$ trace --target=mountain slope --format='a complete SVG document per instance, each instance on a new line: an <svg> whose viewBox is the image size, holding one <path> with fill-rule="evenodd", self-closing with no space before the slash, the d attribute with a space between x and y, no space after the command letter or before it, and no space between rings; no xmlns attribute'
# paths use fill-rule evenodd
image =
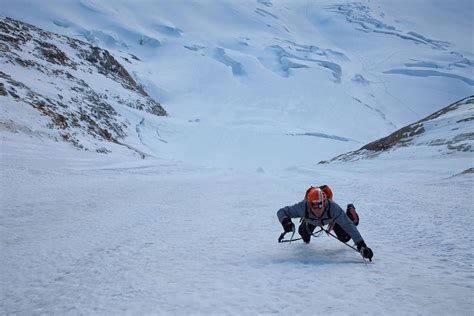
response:
<svg viewBox="0 0 474 316"><path fill-rule="evenodd" d="M324 0L189 0L181 1L159 0L1 0L0 15L17 18L47 30L33 32L47 46L34 41L12 54L3 50L1 67L0 126L0 314L19 315L270 315L473 315L474 235L469 228L474 226L472 152L455 149L472 148L472 139L448 147L457 135L471 133L471 97L458 107L423 123L424 134L418 134L374 159L361 159L354 162L317 165L313 163L355 149L472 94L472 49L472 0L423 0L411 1L371 0L357 2ZM361 216L358 229L375 255L373 262L365 264L359 254L324 233L310 242L276 243L282 228L275 215L278 209L301 200L308 185L329 184L340 207L353 202ZM79 56L83 42L106 49L147 94L166 105L168 116L159 116L136 108L135 100L147 101L118 67L118 73L102 68L107 52L98 49L101 59L90 61ZM48 141L67 133L80 140L78 146L112 153L105 155L78 149L65 142ZM73 50L64 37L50 41L41 37L51 31L81 40ZM89 118L75 126L76 101ZM443 138L441 146L411 145ZM104 139L103 129L125 147ZM148 159L138 159L126 146L133 147ZM65 65L53 63L65 59L53 44L69 58ZM0 37L0 48L12 46ZM84 44L88 56L96 50ZM16 57L27 65L19 66Z"/></svg>
<svg viewBox="0 0 474 316"><path fill-rule="evenodd" d="M126 117L136 129L131 131L134 144L153 155L205 165L256 170L261 167L278 169L310 164L359 148L363 144L388 134L399 128L433 113L447 104L473 94L474 53L470 44L472 2L460 0L455 7L445 2L420 0L408 5L385 0L358 1L253 1L189 1L145 0L138 3L120 0L112 1L81 0L40 2L28 0L6 0L7 5L0 8L0 15L14 17L54 32L82 40L106 49L125 65L130 74L151 97L165 103L169 118L162 120L147 116Z"/></svg>
<svg viewBox="0 0 474 316"><path fill-rule="evenodd" d="M0 18L0 63L2 67L0 73L1 125L3 129L56 139L68 141L81 148L93 149L102 152L107 152L107 141L118 144L127 143L126 139L130 132L130 122L119 113L126 107L159 116L166 115L166 111L143 90L120 63L107 51L81 41L42 30L28 24L8 18Z"/></svg>
<svg viewBox="0 0 474 316"><path fill-rule="evenodd" d="M377 140L364 146L358 150L340 155L328 161L323 161L319 163L325 163L337 161L352 161L362 159L369 159L377 156L381 154L395 151L401 148L409 147L413 148L431 146L435 148L438 154L443 155L451 155L460 152L470 153L474 152L474 130L473 126L474 116L474 96L470 96L452 104L434 113L423 119L402 128L394 132L388 136ZM423 156L423 149L420 149L417 156Z"/></svg>

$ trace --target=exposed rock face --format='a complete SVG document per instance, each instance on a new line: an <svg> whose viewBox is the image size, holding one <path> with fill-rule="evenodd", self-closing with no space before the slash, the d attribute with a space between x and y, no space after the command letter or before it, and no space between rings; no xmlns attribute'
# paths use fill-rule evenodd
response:
<svg viewBox="0 0 474 316"><path fill-rule="evenodd" d="M82 139L87 138L118 143L127 136L127 129L130 123L118 113L124 106L143 111L159 116L168 115L159 103L152 99L127 71L108 51L81 41L42 30L31 25L5 17L0 17L0 103L2 107L12 100L19 106L30 106L49 119L47 126L58 138L72 143L83 148ZM0 123L5 126L17 126L6 114L0 117ZM6 109L3 113L9 113Z"/></svg>
<svg viewBox="0 0 474 316"><path fill-rule="evenodd" d="M396 131L388 136L377 140L364 146L358 150L340 155L328 161L321 161L320 164L336 161L348 161L371 158L381 153L401 147L426 145L431 146L439 146L445 153L460 152L474 152L473 144L474 142L474 132L472 126L474 119L474 96L469 96L442 109L419 121L404 127Z"/></svg>

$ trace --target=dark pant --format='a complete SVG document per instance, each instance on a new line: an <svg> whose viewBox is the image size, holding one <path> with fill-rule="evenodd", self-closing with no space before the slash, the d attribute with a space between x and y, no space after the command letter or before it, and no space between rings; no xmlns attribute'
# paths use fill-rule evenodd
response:
<svg viewBox="0 0 474 316"><path fill-rule="evenodd" d="M343 229L340 225L336 223L333 228L334 231L338 239L339 240L343 242L348 242L351 238Z"/></svg>
<svg viewBox="0 0 474 316"><path fill-rule="evenodd" d="M298 229L298 232L302 238L305 243L309 243L313 232L316 227L316 226L306 223L306 222L304 218ZM351 238L342 228L341 226L336 223L333 228L334 231L338 239L339 240L343 242L348 242Z"/></svg>
<svg viewBox="0 0 474 316"><path fill-rule="evenodd" d="M312 234L316 226L309 224L306 223L305 219L303 219L298 229L298 232L302 238L305 243L309 243L311 238L311 234Z"/></svg>

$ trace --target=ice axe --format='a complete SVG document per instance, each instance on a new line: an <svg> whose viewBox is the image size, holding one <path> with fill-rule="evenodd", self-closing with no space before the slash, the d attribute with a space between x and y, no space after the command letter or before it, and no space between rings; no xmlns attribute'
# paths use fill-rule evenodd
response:
<svg viewBox="0 0 474 316"><path fill-rule="evenodd" d="M293 239L295 232L295 228L293 227L292 231L292 235L290 239L287 241L283 241L284 236L289 232L282 232L279 237L278 240L279 243L285 242L289 242L293 241Z"/></svg>

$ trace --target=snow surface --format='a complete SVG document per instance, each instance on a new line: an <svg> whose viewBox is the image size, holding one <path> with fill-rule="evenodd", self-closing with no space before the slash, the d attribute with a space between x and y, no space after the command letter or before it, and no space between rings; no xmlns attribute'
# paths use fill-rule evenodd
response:
<svg viewBox="0 0 474 316"><path fill-rule="evenodd" d="M0 237L2 248L0 263L2 267L0 311L5 314L88 314L237 315L322 313L326 314L431 315L470 315L474 310L472 297L474 284L473 259L473 180L472 173L455 176L472 156L431 159L415 159L411 153L393 153L384 159L313 167L307 166L276 173L249 173L194 166L166 160L127 160L72 150L67 144L45 145L18 135L19 139L2 141L1 171L2 207ZM334 200L343 205L354 202L361 217L360 232L375 254L373 263L365 264L357 253L328 236L313 238L311 243L277 244L281 228L275 213L281 207L301 200L309 184L330 183L335 193Z"/></svg>
<svg viewBox="0 0 474 316"><path fill-rule="evenodd" d="M436 111L449 104L474 93L474 51L472 43L473 5L471 0L458 0L453 3L423 0L394 2L385 0L355 2L311 1L171 1L143 0L139 2L80 0L57 1L3 0L0 9L0 14L25 21L47 30L85 40L109 50L165 109L172 117L159 120L144 114L118 111L130 121L128 145L155 156L203 165L247 170L287 168L329 159L341 153L356 149Z"/></svg>
<svg viewBox="0 0 474 316"><path fill-rule="evenodd" d="M1 129L0 314L81 314L244 315L267 314L470 315L474 314L473 195L473 173L462 173L473 165L471 152L441 156L433 146L406 147L371 160L323 165L315 163L363 145L473 93L472 1L366 1L360 3L323 1L139 1L46 1L2 0L0 14L19 19L51 31L90 41L110 50L119 59L137 56L142 62L122 63L171 115L159 118L129 108L120 111L134 129L127 143L154 156L141 161L124 147L111 145L112 155L100 155L47 139L33 110L16 103L1 104L12 116L33 129L14 134ZM355 203L362 221L358 229L375 254L373 263L365 264L358 254L329 236L314 238L311 243L277 244L281 228L276 217L277 209L301 200L308 185L330 184L340 205Z"/></svg>

